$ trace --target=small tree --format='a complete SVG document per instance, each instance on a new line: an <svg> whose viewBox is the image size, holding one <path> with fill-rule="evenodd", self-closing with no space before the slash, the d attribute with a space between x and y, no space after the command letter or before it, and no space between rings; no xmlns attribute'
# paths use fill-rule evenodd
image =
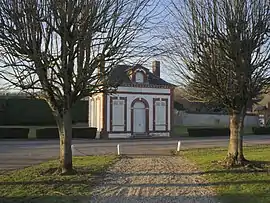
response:
<svg viewBox="0 0 270 203"><path fill-rule="evenodd" d="M185 86L190 97L194 100L202 102L219 104L226 107L230 116L230 141L227 156L225 161L228 166L232 166L238 163L244 163L245 159L243 154L242 139L242 134L245 115L247 106L256 97L264 91L268 89L270 72L270 9L270 5L268 0L186 0L182 3L173 2L173 9L169 10L176 21L171 26L172 30L169 34L169 39L166 45L170 51L168 55L169 61L173 65L171 70L181 84Z"/></svg>
<svg viewBox="0 0 270 203"><path fill-rule="evenodd" d="M1 77L8 81L12 85L47 101L56 119L60 138L60 166L62 173L72 172L72 154L71 150L72 128L71 108L76 101L99 92L110 92L118 85L108 83L108 77L113 66L125 59L129 59L137 53L142 55L139 41L147 30L146 25L154 9L153 4L150 4L150 0L29 0L0 0L0 27Z"/></svg>

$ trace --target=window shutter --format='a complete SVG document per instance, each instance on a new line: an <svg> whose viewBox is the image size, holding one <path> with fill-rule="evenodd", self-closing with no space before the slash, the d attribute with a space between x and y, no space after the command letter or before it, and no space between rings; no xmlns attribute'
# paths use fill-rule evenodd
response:
<svg viewBox="0 0 270 203"><path fill-rule="evenodd" d="M113 103L113 112L112 110L113 116L112 125L116 125L119 126L124 125L124 101L122 100L114 100Z"/></svg>
<svg viewBox="0 0 270 203"><path fill-rule="evenodd" d="M166 102L164 101L156 101L155 104L155 117L156 125L165 125L166 123Z"/></svg>

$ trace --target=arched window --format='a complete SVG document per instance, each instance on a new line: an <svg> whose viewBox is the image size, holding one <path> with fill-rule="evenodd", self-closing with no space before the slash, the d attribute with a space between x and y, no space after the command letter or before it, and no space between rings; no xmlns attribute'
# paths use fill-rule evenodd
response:
<svg viewBox="0 0 270 203"><path fill-rule="evenodd" d="M144 81L144 74L141 72L136 72L135 78L135 82L139 83L143 83Z"/></svg>

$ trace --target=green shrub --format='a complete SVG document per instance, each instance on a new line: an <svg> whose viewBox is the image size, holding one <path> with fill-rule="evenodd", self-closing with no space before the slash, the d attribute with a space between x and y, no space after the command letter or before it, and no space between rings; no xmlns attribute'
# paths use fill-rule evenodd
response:
<svg viewBox="0 0 270 203"><path fill-rule="evenodd" d="M97 128L73 128L72 131L72 137L75 138L76 138L95 139L97 130ZM39 139L59 139L58 129L56 128L46 128L42 129L37 129L36 132L36 138Z"/></svg>
<svg viewBox="0 0 270 203"><path fill-rule="evenodd" d="M253 133L257 135L270 134L270 128L268 127L253 127L252 129Z"/></svg>
<svg viewBox="0 0 270 203"><path fill-rule="evenodd" d="M36 132L36 138L39 139L59 139L58 129L56 128L46 128L42 129L37 129Z"/></svg>
<svg viewBox="0 0 270 203"><path fill-rule="evenodd" d="M0 138L3 139L28 139L28 137L29 129L27 128L0 128Z"/></svg>
<svg viewBox="0 0 270 203"><path fill-rule="evenodd" d="M12 98L0 98L0 125L4 125L29 126L57 126L51 110L48 104L44 100L28 98L21 98L16 97ZM87 123L88 119L88 101L79 101L75 103L71 110L72 118L72 123Z"/></svg>
<svg viewBox="0 0 270 203"><path fill-rule="evenodd" d="M228 136L230 135L230 131L229 128L187 128L189 136L194 137L202 137L219 136Z"/></svg>
<svg viewBox="0 0 270 203"><path fill-rule="evenodd" d="M91 139L95 139L96 137L97 128L92 128L88 127L90 128L73 128L73 138L80 138Z"/></svg>

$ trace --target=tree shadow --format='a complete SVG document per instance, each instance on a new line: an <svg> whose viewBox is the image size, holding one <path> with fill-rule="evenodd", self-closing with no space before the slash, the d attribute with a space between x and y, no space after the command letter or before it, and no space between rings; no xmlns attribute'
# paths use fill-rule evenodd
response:
<svg viewBox="0 0 270 203"><path fill-rule="evenodd" d="M37 165L43 162L50 160L52 158L36 157L25 157L22 159L20 159L12 157L6 157L2 156L0 160L0 170L16 170L25 168L33 165Z"/></svg>
<svg viewBox="0 0 270 203"><path fill-rule="evenodd" d="M270 180L254 180L248 181L248 180L246 181L223 181L219 182L203 183L165 183L153 184L149 183L135 184L121 184L122 187L141 187L139 188L148 187L203 187L222 186L234 185L251 184L270 184ZM117 186L120 184L109 183L105 183L105 185L110 186Z"/></svg>
<svg viewBox="0 0 270 203"><path fill-rule="evenodd" d="M46 177L46 180L42 180L24 181L1 181L0 184L1 187L10 186L16 186L23 185L25 186L30 185L34 186L45 185L49 186L78 185L84 184L90 186L94 186L101 182L105 177L107 173L105 168L103 169L92 167L74 167L74 174L69 175L63 177L68 177L68 179L61 179L61 173L59 173L59 168L55 167L54 167L43 170L41 169L38 174L38 177ZM10 174L5 174L8 175ZM0 196L1 198L1 193Z"/></svg>
<svg viewBox="0 0 270 203"><path fill-rule="evenodd" d="M197 175L216 174L222 174L226 173L237 174L260 173L269 173L270 175L270 171L266 169L261 170L257 171L251 170L216 170L206 171L188 172L177 173L167 172L163 172L155 173L151 172L143 173L110 173L109 172L110 176L119 177L125 177L144 176L162 176L166 175L173 176L188 176Z"/></svg>
<svg viewBox="0 0 270 203"><path fill-rule="evenodd" d="M270 161L262 161L250 160L250 162L249 160L250 164L255 166L262 167L270 167Z"/></svg>
<svg viewBox="0 0 270 203"><path fill-rule="evenodd" d="M40 196L16 197L0 197L0 203L50 203L52 202L63 203L118 203L122 202L137 203L141 202L158 203L162 202L163 203L168 203L166 202L175 203L222 203L229 203L244 202L248 203L263 202L267 202L270 198L270 194L259 193L249 194L233 194L228 193L221 195L184 195L186 194L174 196L166 195L163 196L159 195L148 196L134 195L130 196L124 195L98 196L87 195L83 196L66 195L60 196L62 195L56 195L46 196L48 195Z"/></svg>
<svg viewBox="0 0 270 203"><path fill-rule="evenodd" d="M270 180L246 180L242 181L223 181L217 182L195 183L157 183L159 184L153 183L154 184L149 183L135 184L125 183L121 183L122 188L123 187L206 187L232 185L253 184L270 184ZM90 178L91 179L85 180L48 180L26 181L4 181L0 182L0 186L21 185L56 185L54 184L63 185L67 185L74 184L72 185L81 184L85 184L94 185L99 182L103 179L102 174L100 175L95 175ZM119 186L119 184L108 181L103 185L110 186ZM161 176L164 174L154 174L157 176ZM150 175L148 174L144 174L145 175ZM142 176L143 174L139 174ZM113 175L115 174L110 174ZM138 174L134 175L135 176Z"/></svg>
<svg viewBox="0 0 270 203"><path fill-rule="evenodd" d="M270 172L270 161L266 161L260 160L261 161L255 160L246 160L242 163L239 163L231 167L228 167L224 161L220 160L215 160L210 163L214 166L219 166L217 167L223 166L221 167L228 170L228 172L234 173L238 171L241 173L245 173L245 171L250 172L260 172L258 171L266 172Z"/></svg>
<svg viewBox="0 0 270 203"><path fill-rule="evenodd" d="M185 176L209 174L220 173L244 173L242 171L220 170L215 170L203 172L175 173L116 173L104 172L96 173L86 168L79 171L80 175L84 175L91 174L91 178L84 180L60 180L38 181L5 182L0 182L0 187L21 185L24 186L30 185L38 187L39 184L44 185L49 187L53 185L60 185L63 187L73 186L84 184L88 186L87 193L91 193L93 185L94 186L101 183L105 186L109 186L111 189L113 194L119 194L107 197L108 194L95 191L95 196L88 195L84 196L78 196L62 194L57 194L54 196L30 196L17 198L13 197L1 197L0 193L0 203L49 203L53 202L62 203L84 203L88 202L99 203L110 203L127 202L131 203L146 202L165 202L198 203L212 203L224 202L228 203L243 202L249 203L261 202L262 199L266 199L266 202L270 202L270 194L263 193L259 194L240 194L241 190L236 194L227 194L211 196L190 196L192 194L175 196L158 196L142 197L141 195L135 196L126 196L126 194L116 192L122 188L129 189L139 188L143 190L145 189L159 187L165 188L170 187L180 188L182 187L199 189L202 188L208 188L214 186L222 186L248 184L270 184L270 180L248 180L231 182L226 181L207 183L165 183L153 184L149 183L141 184L136 184L128 182L117 184L107 179L118 177L125 178L133 176L161 176L165 175L178 176ZM246 173L249 171L243 171Z"/></svg>
<svg viewBox="0 0 270 203"><path fill-rule="evenodd" d="M219 200L223 203L243 203L241 202L250 203L266 203L270 202L270 194L268 193L262 193L244 194L240 194L240 192L238 193L227 193L220 195L217 196Z"/></svg>
<svg viewBox="0 0 270 203"><path fill-rule="evenodd" d="M9 173L11 171L8 169L0 169L0 175L5 175Z"/></svg>
<svg viewBox="0 0 270 203"><path fill-rule="evenodd" d="M168 152L161 153L157 151L156 153L142 153L144 152L138 153L126 153L121 156L122 157L128 159L141 158L145 158L158 157L156 158L165 157L171 157L172 155Z"/></svg>

